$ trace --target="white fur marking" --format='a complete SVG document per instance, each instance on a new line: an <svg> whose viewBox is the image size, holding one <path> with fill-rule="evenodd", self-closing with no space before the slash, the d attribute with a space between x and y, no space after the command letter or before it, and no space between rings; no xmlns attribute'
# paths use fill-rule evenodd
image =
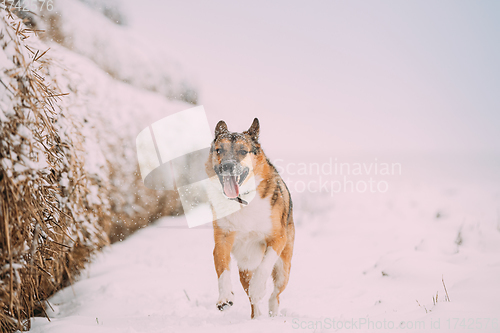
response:
<svg viewBox="0 0 500 333"><path fill-rule="evenodd" d="M278 315L278 313L279 305L277 300L275 296L269 299L269 316L273 317Z"/></svg>
<svg viewBox="0 0 500 333"><path fill-rule="evenodd" d="M261 312L258 306L259 305L253 305L254 309L253 307L254 311L254 317L258 317L261 316Z"/></svg>
<svg viewBox="0 0 500 333"><path fill-rule="evenodd" d="M263 199L256 195L249 205L234 213L222 219L217 222L220 227L236 232L235 240L233 245L232 252L238 263L239 270L254 270L259 266L263 259L265 248L265 238L270 233L272 228L271 213L270 198ZM261 181L260 177L255 177L255 181L258 185Z"/></svg>
<svg viewBox="0 0 500 333"><path fill-rule="evenodd" d="M234 296L232 292L232 287L230 275L230 271L228 270L224 270L222 274L220 276L218 280L219 292L219 299L217 303L219 304L224 303L229 301L233 301Z"/></svg>
<svg viewBox="0 0 500 333"><path fill-rule="evenodd" d="M257 234L247 233L249 234L237 235L235 241L233 245L232 252L238 264L239 270L247 270L252 271L257 268L262 261L264 255L265 245L265 241L261 235Z"/></svg>
<svg viewBox="0 0 500 333"><path fill-rule="evenodd" d="M277 273L275 276L274 286L275 285L273 292L270 297L269 300L269 315L272 316L277 316L278 314L279 304L277 298L278 292L279 294L280 289L284 282L285 278L284 273L283 260L280 258L278 258L275 264L274 268L277 268Z"/></svg>
<svg viewBox="0 0 500 333"><path fill-rule="evenodd" d="M249 289L249 295L251 299L253 304L256 304L265 296L266 282L270 275L273 267L277 260L278 256L276 252L272 247L268 247L261 263L255 271L253 276L250 282Z"/></svg>

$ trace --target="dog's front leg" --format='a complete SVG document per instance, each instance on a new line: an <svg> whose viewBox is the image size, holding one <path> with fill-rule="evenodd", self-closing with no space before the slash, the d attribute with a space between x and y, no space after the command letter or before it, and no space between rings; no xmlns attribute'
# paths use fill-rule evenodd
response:
<svg viewBox="0 0 500 333"><path fill-rule="evenodd" d="M234 232L228 232L220 228L214 226L214 235L215 245L213 254L214 256L214 263L218 278L219 298L216 305L219 310L223 311L233 305L233 301L234 293L232 292L232 288L230 276L230 255L234 240Z"/></svg>
<svg viewBox="0 0 500 333"><path fill-rule="evenodd" d="M249 286L249 295L252 304L256 305L265 295L266 287L266 282L270 275L273 268L285 245L286 241L286 237L281 237L281 235L270 241L267 243L267 247L263 258L260 264L254 272Z"/></svg>

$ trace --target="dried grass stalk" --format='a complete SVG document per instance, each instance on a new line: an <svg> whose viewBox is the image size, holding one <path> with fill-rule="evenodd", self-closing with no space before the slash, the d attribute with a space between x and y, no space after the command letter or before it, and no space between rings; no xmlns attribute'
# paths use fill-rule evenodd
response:
<svg viewBox="0 0 500 333"><path fill-rule="evenodd" d="M88 156L88 136L99 136L99 129L107 128L106 120L89 111L84 117L72 106L88 98L68 69L48 57L53 52L36 37L40 30L29 29L12 13L0 7L0 309L0 331L26 330L30 328L30 316L45 315L44 301L58 290L70 284L91 258L94 253L107 244L124 238L162 215L177 215L182 213L177 193L172 191L158 192L144 188L140 175L131 171L138 169L134 151L129 148L123 153L124 141L134 142L134 138L125 138L118 134L109 136L112 140L99 140L100 154L106 157L97 174L90 171ZM87 124L86 116L91 116L92 125Z"/></svg>
<svg viewBox="0 0 500 333"><path fill-rule="evenodd" d="M47 50L36 50L36 44L29 44L29 39L35 32L27 29L16 16L4 9L0 9L0 43L2 55L0 77L0 219L0 331L24 330L29 329L31 316L45 313L41 303L49 296L69 283L72 276L81 270L94 252L109 242L108 237L104 230L109 221L101 217L109 214L106 206L88 201L88 185L93 182L86 173L80 153L82 137L78 131L79 125L72 119L58 110L57 105L63 93L44 79L51 65L49 60L45 59Z"/></svg>

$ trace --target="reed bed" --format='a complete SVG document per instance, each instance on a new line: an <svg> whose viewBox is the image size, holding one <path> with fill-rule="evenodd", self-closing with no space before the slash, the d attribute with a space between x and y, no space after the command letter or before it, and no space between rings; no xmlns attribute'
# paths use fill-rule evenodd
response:
<svg viewBox="0 0 500 333"><path fill-rule="evenodd" d="M71 284L97 251L114 241L122 239L160 216L183 213L175 192L157 192L143 188L136 161L124 155L117 148L123 137L114 142L100 141L103 158L97 174L92 169L86 138L94 129L67 107L64 101L80 94L58 75L62 71L58 63L51 60L48 48L38 37L39 31L25 26L22 20L6 9L0 8L0 270L0 331L29 330L31 316L44 316L48 298L58 290ZM125 170L119 167L125 159L130 168Z"/></svg>

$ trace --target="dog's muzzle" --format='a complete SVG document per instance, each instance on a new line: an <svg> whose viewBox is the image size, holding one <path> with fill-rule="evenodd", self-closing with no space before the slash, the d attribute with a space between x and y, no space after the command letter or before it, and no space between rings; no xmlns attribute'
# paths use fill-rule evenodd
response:
<svg viewBox="0 0 500 333"><path fill-rule="evenodd" d="M241 164L234 161L225 161L220 164L214 167L214 170L218 176L223 189L224 194L231 199L237 198L239 195L239 188L248 175L249 171L249 167L243 167Z"/></svg>

